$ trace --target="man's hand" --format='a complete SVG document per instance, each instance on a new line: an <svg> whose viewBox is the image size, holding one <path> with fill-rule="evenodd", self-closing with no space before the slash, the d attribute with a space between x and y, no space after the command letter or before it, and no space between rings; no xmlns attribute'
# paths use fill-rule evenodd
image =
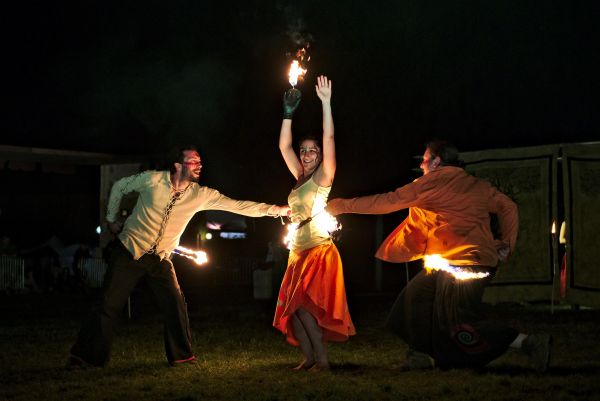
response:
<svg viewBox="0 0 600 401"><path fill-rule="evenodd" d="M326 212L333 216L340 214L339 207L339 206L341 199L332 199L328 201L328 202L325 209Z"/></svg>
<svg viewBox="0 0 600 401"><path fill-rule="evenodd" d="M118 221L114 221L116 222L108 222L108 227L110 232L115 235L120 233L122 229L122 223Z"/></svg>
<svg viewBox="0 0 600 401"><path fill-rule="evenodd" d="M508 260L510 253L510 247L506 245L503 245L497 250L498 254L498 259L502 262L504 262Z"/></svg>
<svg viewBox="0 0 600 401"><path fill-rule="evenodd" d="M300 102L301 98L301 91L295 88L291 88L284 93L283 100L283 111L284 109L283 118L286 119L292 119L293 116Z"/></svg>
<svg viewBox="0 0 600 401"><path fill-rule="evenodd" d="M277 216L281 216L286 217L291 215L291 210L289 206L287 205L283 206L277 206Z"/></svg>

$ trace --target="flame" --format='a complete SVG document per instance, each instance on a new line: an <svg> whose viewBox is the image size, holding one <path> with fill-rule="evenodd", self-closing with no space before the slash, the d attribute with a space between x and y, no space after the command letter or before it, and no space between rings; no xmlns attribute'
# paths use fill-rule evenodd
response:
<svg viewBox="0 0 600 401"><path fill-rule="evenodd" d="M303 76L307 71L306 69L302 68L298 60L293 60L291 65L290 68L288 76L289 76L289 81L293 88L294 87L295 87L298 81L298 78Z"/></svg>
<svg viewBox="0 0 600 401"><path fill-rule="evenodd" d="M454 266L449 264L449 262L438 254L431 255L424 255L424 266L428 271L433 270L440 270L445 271L451 274L458 280L463 280L478 279L483 278L489 276L489 272L473 272L459 266Z"/></svg>
<svg viewBox="0 0 600 401"><path fill-rule="evenodd" d="M337 219L328 213L323 211L319 213L313 217L313 221L315 221L318 228L326 231L330 234L341 229L342 228L341 224L337 220Z"/></svg>
<svg viewBox="0 0 600 401"><path fill-rule="evenodd" d="M180 246L178 246L173 250L173 254L174 253L192 260L197 264L200 265L207 263L208 261L207 253L201 250L197 250L197 251Z"/></svg>
<svg viewBox="0 0 600 401"><path fill-rule="evenodd" d="M291 224L287 224L287 232L284 238L283 237L283 242L289 250L291 245L291 244L296 234L298 227L298 223L289 223Z"/></svg>
<svg viewBox="0 0 600 401"><path fill-rule="evenodd" d="M556 234L556 222L554 219L552 222L551 230L551 234Z"/></svg>
<svg viewBox="0 0 600 401"><path fill-rule="evenodd" d="M342 225L337 221L337 219L328 213L323 210L317 213L311 218L311 222L315 222L314 223L320 231L326 231L330 234L342 229ZM289 250L299 227L299 223L291 223L287 225L287 231L286 235L283 240L283 242Z"/></svg>

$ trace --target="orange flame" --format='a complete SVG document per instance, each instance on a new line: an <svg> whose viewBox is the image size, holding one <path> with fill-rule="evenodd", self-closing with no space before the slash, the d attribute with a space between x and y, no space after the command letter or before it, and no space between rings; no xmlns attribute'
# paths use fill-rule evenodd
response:
<svg viewBox="0 0 600 401"><path fill-rule="evenodd" d="M322 231L326 231L331 234L342 229L342 225L338 222L336 218L332 216L328 213L323 210L314 215L311 220L317 225L318 229ZM298 229L299 223L291 223L287 225L287 231L286 235L283 240L283 242L289 250Z"/></svg>
<svg viewBox="0 0 600 401"><path fill-rule="evenodd" d="M459 266L453 266L449 264L448 260L444 259L438 254L431 255L424 255L424 265L428 272L432 270L440 270L445 271L449 273L454 276L458 280L465 280L478 279L483 278L489 276L489 272L473 272Z"/></svg>
<svg viewBox="0 0 600 401"><path fill-rule="evenodd" d="M287 232L283 240L284 245L290 250L291 244L296 234L298 227L298 223L291 223L287 225Z"/></svg>
<svg viewBox="0 0 600 401"><path fill-rule="evenodd" d="M295 87L297 83L299 78L303 76L307 71L307 70L301 67L299 62L297 61L299 60L293 60L288 74L289 78L289 81L293 88L294 87Z"/></svg>
<svg viewBox="0 0 600 401"><path fill-rule="evenodd" d="M197 250L197 251L180 246L178 246L173 250L173 254L174 253L192 260L198 265L202 265L208 262L207 252L201 250Z"/></svg>

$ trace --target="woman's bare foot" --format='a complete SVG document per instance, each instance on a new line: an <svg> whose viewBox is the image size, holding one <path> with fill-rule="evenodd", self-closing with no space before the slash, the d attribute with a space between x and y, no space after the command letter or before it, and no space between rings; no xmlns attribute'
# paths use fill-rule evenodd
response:
<svg viewBox="0 0 600 401"><path fill-rule="evenodd" d="M330 371L330 367L329 363L325 362L325 363L318 362L308 369L309 372L317 373L316 372Z"/></svg>
<svg viewBox="0 0 600 401"><path fill-rule="evenodd" d="M302 362L297 366L293 368L292 369L292 370L297 371L308 370L315 366L315 362L313 361L309 361L305 360Z"/></svg>

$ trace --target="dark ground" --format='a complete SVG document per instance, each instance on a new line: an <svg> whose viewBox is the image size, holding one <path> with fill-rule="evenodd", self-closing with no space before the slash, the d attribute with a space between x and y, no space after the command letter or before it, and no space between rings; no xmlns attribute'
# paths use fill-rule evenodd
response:
<svg viewBox="0 0 600 401"><path fill-rule="evenodd" d="M600 348L597 341L600 336L600 310L583 308L576 310L560 304L552 315L548 304L505 304L485 307L490 317L504 321L523 332L549 332L555 337L552 364L546 375L539 375L532 371L525 358L511 350L480 372L461 370L417 372L401 372L399 368L406 348L404 343L383 329L383 323L396 294L350 296L349 303L358 334L347 343L331 345L332 372L316 377L308 374L292 375L288 369L300 358L298 350L289 346L271 326L274 301L254 301L248 288L231 287L225 292L205 288L187 289L186 293L195 350L200 359L198 366L190 370L170 369L163 357L160 315L148 290L143 285L132 296L132 316L130 320L125 316L116 336L109 368L80 372L67 371L64 367L69 346L74 341L81 319L98 293L68 294L61 293L0 295L0 354L1 380L0 400L80 399L101 400L139 399L152 400L241 400L366 400L536 400L599 400Z"/></svg>

